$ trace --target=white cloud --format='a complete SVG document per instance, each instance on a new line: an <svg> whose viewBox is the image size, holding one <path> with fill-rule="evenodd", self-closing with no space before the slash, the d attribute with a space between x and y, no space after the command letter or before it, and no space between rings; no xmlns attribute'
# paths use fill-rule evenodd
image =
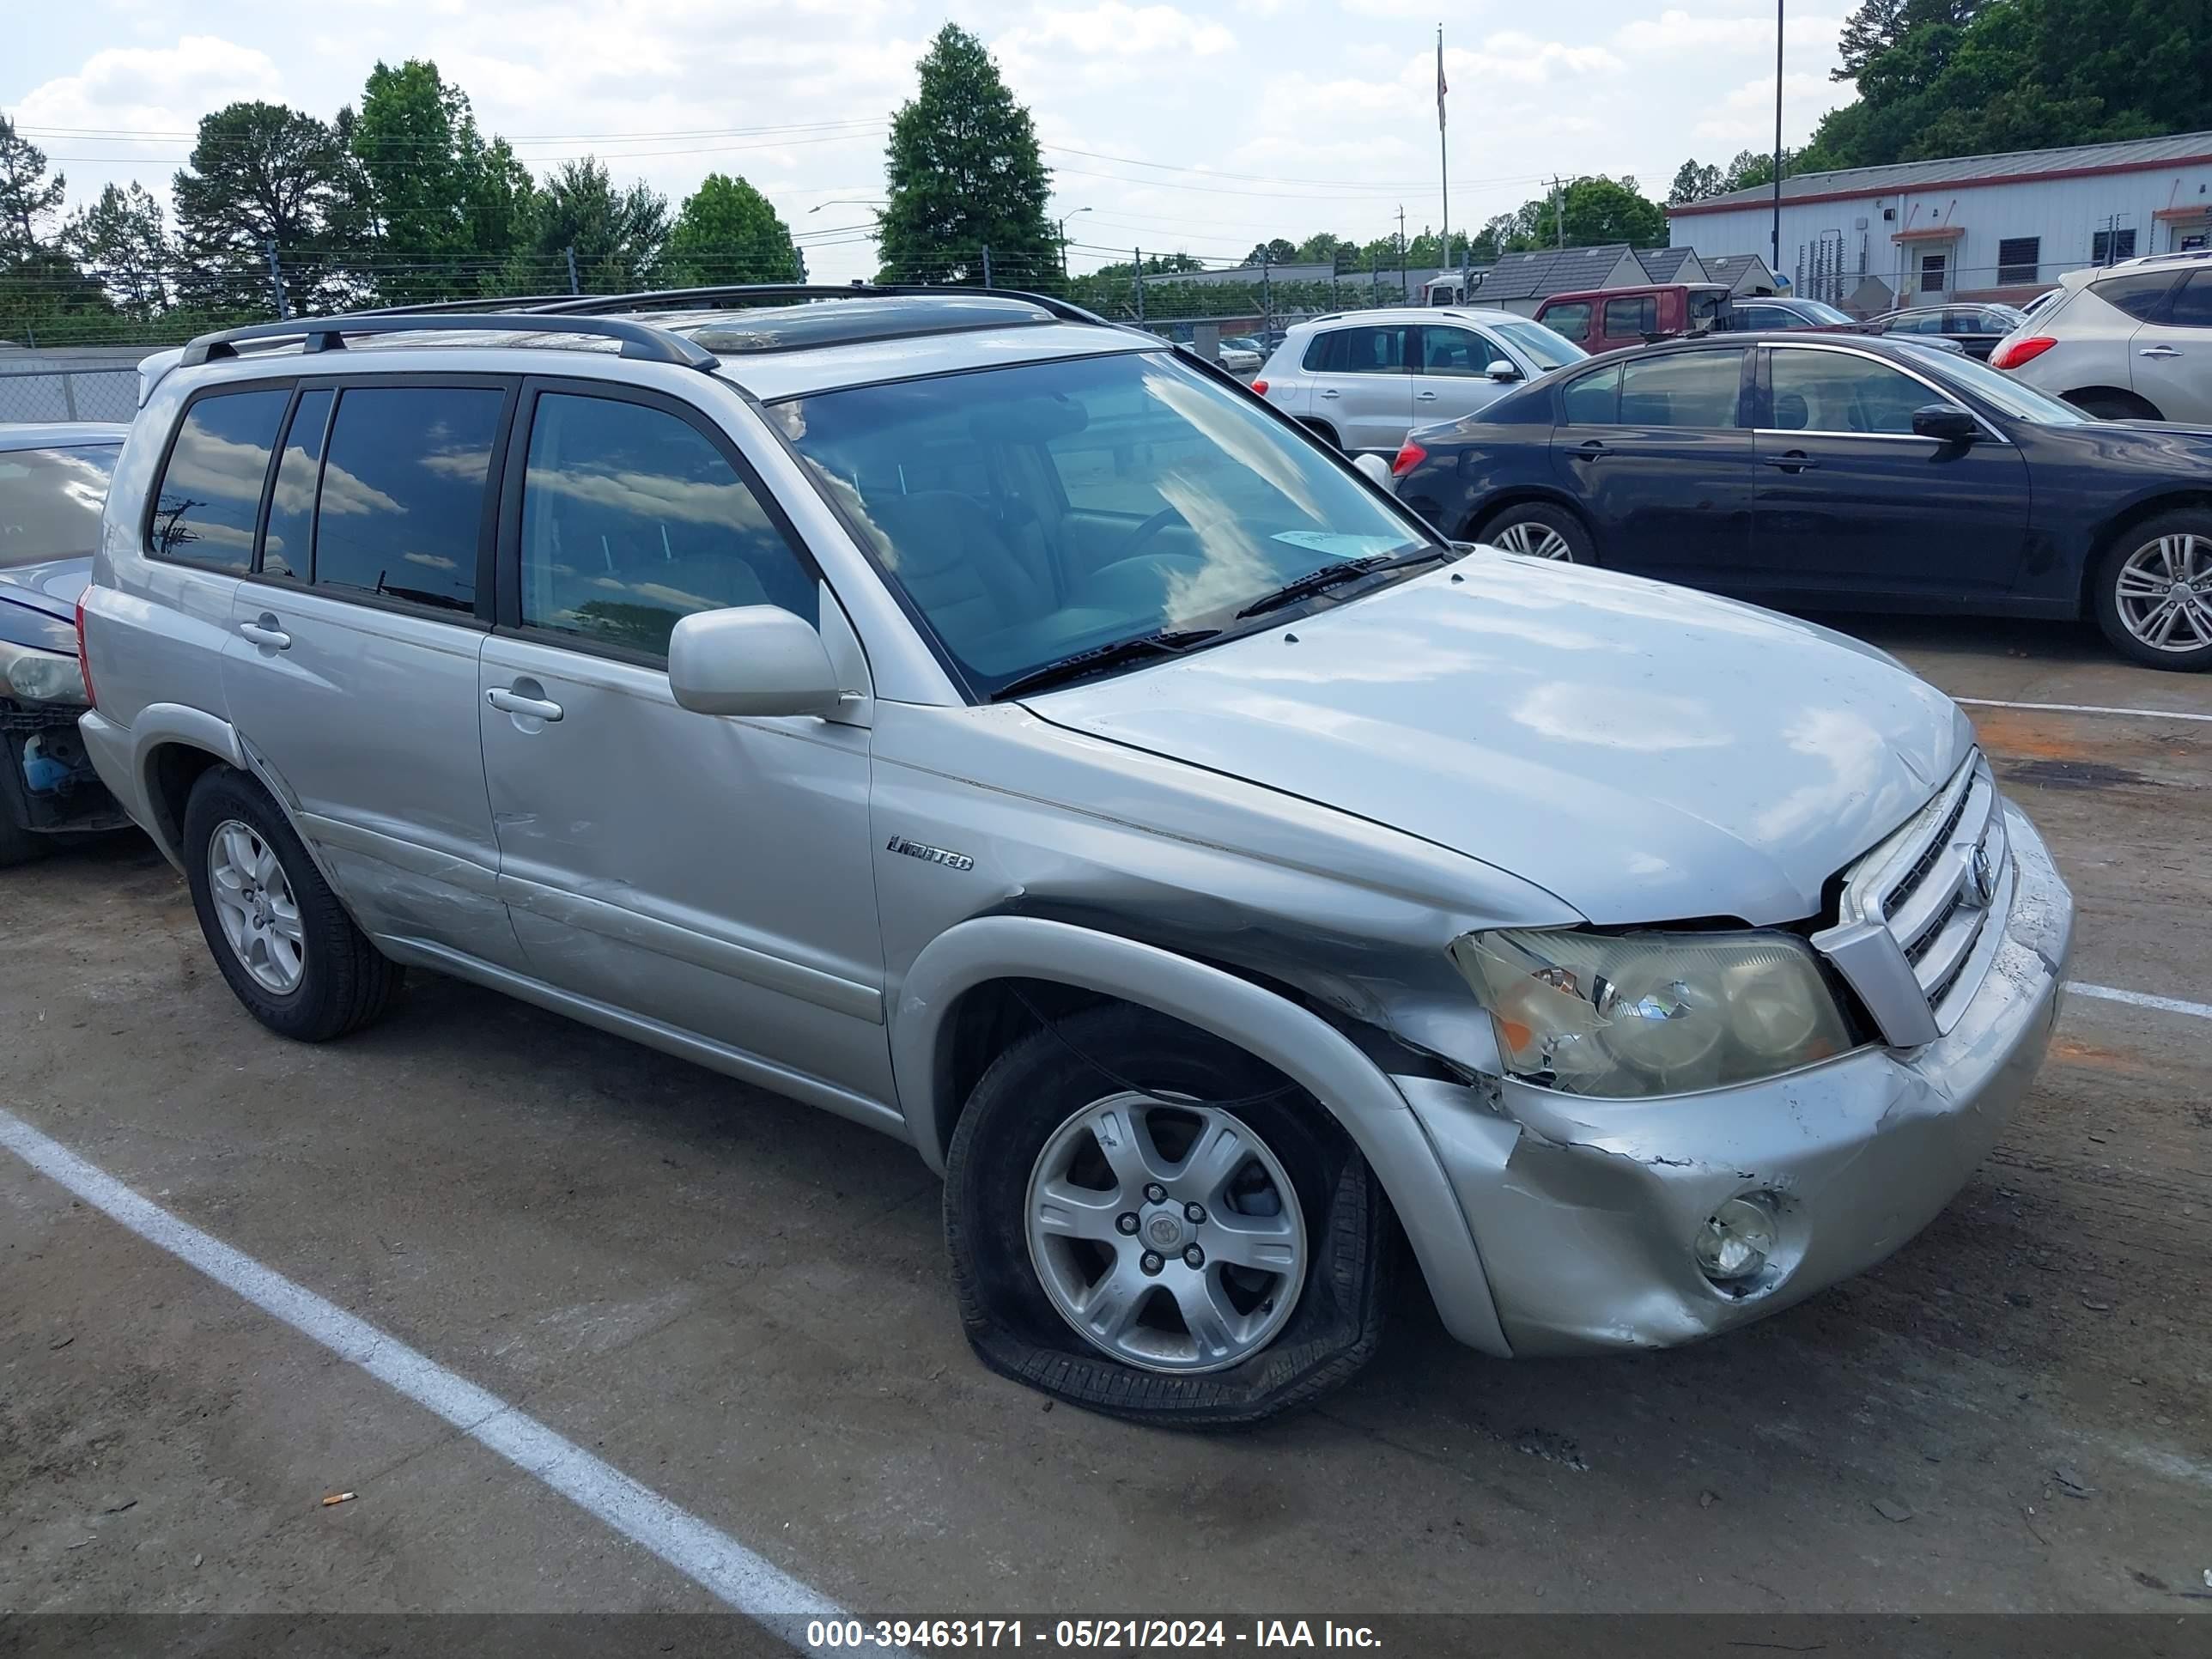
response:
<svg viewBox="0 0 2212 1659"><path fill-rule="evenodd" d="M1724 146L1747 146L1756 149L1772 144L1776 80L1771 73L1732 89L1692 128L1694 137ZM1826 112L1850 100L1854 93L1849 85L1832 82L1826 75L1794 71L1783 77L1784 136L1790 144L1802 143Z"/></svg>

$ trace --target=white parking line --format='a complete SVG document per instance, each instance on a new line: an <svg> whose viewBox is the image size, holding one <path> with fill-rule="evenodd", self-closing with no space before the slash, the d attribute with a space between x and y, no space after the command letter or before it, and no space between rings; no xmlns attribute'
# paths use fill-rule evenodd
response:
<svg viewBox="0 0 2212 1659"><path fill-rule="evenodd" d="M0 1144L86 1203L427 1409L653 1554L734 1609L754 1618L804 1651L806 1620L842 1617L835 1603L734 1540L517 1409L388 1334L171 1214L5 1110L0 1110Z"/></svg>
<svg viewBox="0 0 2212 1659"><path fill-rule="evenodd" d="M1962 705L2038 712L2052 712L2212 723L2212 714L2183 712L2179 710L2014 702L1956 696L1954 701Z"/></svg>
<svg viewBox="0 0 2212 1659"><path fill-rule="evenodd" d="M2069 981L2065 987L2068 994L2143 1007L2157 1011L2212 1020L2212 1005L2200 1003Z"/></svg>

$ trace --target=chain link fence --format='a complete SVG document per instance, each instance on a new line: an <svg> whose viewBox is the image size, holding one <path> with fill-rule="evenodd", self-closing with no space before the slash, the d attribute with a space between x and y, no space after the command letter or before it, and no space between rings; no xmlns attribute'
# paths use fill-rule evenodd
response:
<svg viewBox="0 0 2212 1659"><path fill-rule="evenodd" d="M109 367L0 367L0 422L130 422L137 410L137 373L135 364L127 363Z"/></svg>

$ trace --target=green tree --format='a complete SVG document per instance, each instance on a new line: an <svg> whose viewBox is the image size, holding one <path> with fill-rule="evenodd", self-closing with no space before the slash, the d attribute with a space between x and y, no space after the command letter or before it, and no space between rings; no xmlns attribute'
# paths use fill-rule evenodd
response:
<svg viewBox="0 0 2212 1659"><path fill-rule="evenodd" d="M881 216L879 248L883 279L981 283L984 249L989 249L996 281L1009 285L1056 286L1059 246L1044 210L1051 186L1029 111L1016 101L981 42L956 24L946 23L920 62L920 90L894 114L887 155L887 207Z"/></svg>
<svg viewBox="0 0 2212 1659"><path fill-rule="evenodd" d="M1693 158L1684 162L1675 175L1667 198L1668 206L1679 206L1702 200L1722 192L1725 188L1722 170L1717 166L1699 163Z"/></svg>
<svg viewBox="0 0 2212 1659"><path fill-rule="evenodd" d="M62 174L46 178L48 161L44 150L19 136L11 119L0 114L0 259L21 258L40 246L39 227L59 208L66 184Z"/></svg>
<svg viewBox="0 0 2212 1659"><path fill-rule="evenodd" d="M169 274L173 260L160 203L139 184L120 186L112 183L105 185L98 200L70 216L60 237L64 249L106 289L124 313L139 321L149 320L166 309L169 296Z"/></svg>
<svg viewBox="0 0 2212 1659"><path fill-rule="evenodd" d="M764 196L743 179L714 173L684 202L666 244L666 276L675 285L698 286L731 283L804 282L806 269L789 228Z"/></svg>
<svg viewBox="0 0 2212 1659"><path fill-rule="evenodd" d="M1864 0L1845 21L1838 39L1839 65L1830 73L1838 81L1859 81L1873 61L1897 46L1917 27L1933 22L1962 27L1979 10L1984 0Z"/></svg>
<svg viewBox="0 0 2212 1659"><path fill-rule="evenodd" d="M331 210L341 202L346 156L331 125L281 104L237 102L203 117L188 167L175 175L173 186L185 274L179 280L188 298L205 307L261 311L272 302L268 252L272 246L283 270L286 302L295 312L314 308L334 296L350 250L332 246Z"/></svg>
<svg viewBox="0 0 2212 1659"><path fill-rule="evenodd" d="M615 190L607 167L592 156L564 163L531 194L528 222L506 276L510 288L526 293L567 287L567 257L573 249L580 285L586 293L629 292L654 285L669 232L667 200L641 181L623 191Z"/></svg>
<svg viewBox="0 0 2212 1659"><path fill-rule="evenodd" d="M0 339L33 344L101 339L114 333L115 308L99 282L85 275L64 252L52 247L35 247L28 253L0 264Z"/></svg>
<svg viewBox="0 0 2212 1659"><path fill-rule="evenodd" d="M1282 264L1296 262L1299 257L1299 246L1288 239L1279 236L1256 244L1243 262L1249 264Z"/></svg>

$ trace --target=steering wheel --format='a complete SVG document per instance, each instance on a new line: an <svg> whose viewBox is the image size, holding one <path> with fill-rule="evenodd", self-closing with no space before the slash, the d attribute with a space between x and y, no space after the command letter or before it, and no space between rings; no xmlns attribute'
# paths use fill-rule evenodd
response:
<svg viewBox="0 0 2212 1659"><path fill-rule="evenodd" d="M1169 526L1178 521L1188 523L1181 508L1170 506L1161 509L1148 517L1132 530L1115 558L1109 561L1102 569L1130 562L1136 556L1136 551Z"/></svg>

